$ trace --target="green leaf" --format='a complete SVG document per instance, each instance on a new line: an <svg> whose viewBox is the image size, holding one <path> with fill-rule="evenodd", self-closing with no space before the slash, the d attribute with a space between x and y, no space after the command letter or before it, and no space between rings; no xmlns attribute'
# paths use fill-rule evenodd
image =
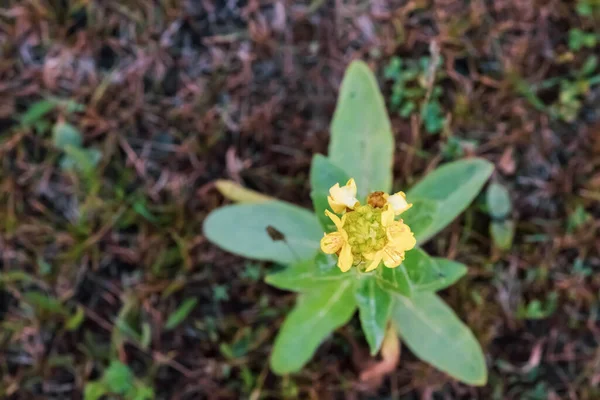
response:
<svg viewBox="0 0 600 400"><path fill-rule="evenodd" d="M154 399L155 395L154 390L150 387L143 385L141 385L137 387L132 391L132 400L143 400Z"/></svg>
<svg viewBox="0 0 600 400"><path fill-rule="evenodd" d="M412 202L413 206L401 214L401 218L410 228L418 242L416 243L420 243L430 227L434 222L434 218L437 212L438 202L425 199L417 199L413 202ZM408 201L411 202L412 200L409 197Z"/></svg>
<svg viewBox="0 0 600 400"><path fill-rule="evenodd" d="M389 80L396 80L398 77L402 69L402 61L399 57L395 56L390 59L390 60L387 66L385 67L384 72L384 77Z"/></svg>
<svg viewBox="0 0 600 400"><path fill-rule="evenodd" d="M329 159L317 153L313 158L310 171L311 195L315 212L321 224L327 233L336 230L335 226L331 220L324 214L325 210L329 207L327 198L329 194L329 189L338 182L341 186L345 185L349 178L347 174L338 167L331 163Z"/></svg>
<svg viewBox="0 0 600 400"><path fill-rule="evenodd" d="M38 271L40 275L45 276L49 275L52 271L52 267L43 257L39 256L38 256L36 260L37 261Z"/></svg>
<svg viewBox="0 0 600 400"><path fill-rule="evenodd" d="M98 400L102 398L108 391L106 387L103 382L92 381L85 384L84 395L84 400Z"/></svg>
<svg viewBox="0 0 600 400"><path fill-rule="evenodd" d="M421 235L420 239L422 243L444 228L463 211L464 211L477 195L493 171L494 165L483 159L473 158L449 163L437 169L428 175L407 193L407 198L413 201L420 199L426 199L438 202L438 207L432 224Z"/></svg>
<svg viewBox="0 0 600 400"><path fill-rule="evenodd" d="M309 259L293 264L282 271L268 275L265 279L267 283L280 289L303 292L310 290L323 285L329 285L334 282L340 283L344 280L354 276L350 273L343 273L337 266L335 257L319 253L315 259Z"/></svg>
<svg viewBox="0 0 600 400"><path fill-rule="evenodd" d="M31 305L37 313L44 312L61 315L68 315L67 311L65 307L57 298L49 296L43 293L35 291L23 293L23 300Z"/></svg>
<svg viewBox="0 0 600 400"><path fill-rule="evenodd" d="M142 350L146 350L149 348L152 338L152 334L151 325L147 322L143 322L141 325L141 333L139 339L139 343L140 347Z"/></svg>
<svg viewBox="0 0 600 400"><path fill-rule="evenodd" d="M592 16L593 14L593 7L590 3L586 2L578 2L576 6L576 10L579 15L584 16Z"/></svg>
<svg viewBox="0 0 600 400"><path fill-rule="evenodd" d="M194 308L197 305L198 301L196 298L189 298L184 301L177 309L176 311L169 316L165 325L165 330L170 330L178 326L189 314Z"/></svg>
<svg viewBox="0 0 600 400"><path fill-rule="evenodd" d="M64 122L59 122L54 125L53 130L53 143L56 148L63 150L65 150L67 146L71 146L77 148L81 148L83 141L82 135L78 129L72 125L68 123Z"/></svg>
<svg viewBox="0 0 600 400"><path fill-rule="evenodd" d="M249 326L245 326L236 334L234 339L231 343L227 343L223 342L219 345L219 350L224 356L230 360L238 359L247 355L254 342L253 334L252 330Z"/></svg>
<svg viewBox="0 0 600 400"><path fill-rule="evenodd" d="M511 200L508 191L505 186L495 182L489 185L486 195L487 204L489 212L492 217L497 219L501 219L506 218L511 211L512 207Z"/></svg>
<svg viewBox="0 0 600 400"><path fill-rule="evenodd" d="M409 297L412 295L413 289L410 279L404 266L402 265L395 268L388 268L384 267L378 269L381 271L378 277L380 280L380 285L387 290L392 291L404 296Z"/></svg>
<svg viewBox="0 0 600 400"><path fill-rule="evenodd" d="M35 277L23 271L17 270L12 271L3 271L0 275L0 284L21 282L30 283L37 281Z"/></svg>
<svg viewBox="0 0 600 400"><path fill-rule="evenodd" d="M438 280L427 287L421 286L417 286L417 291L438 291L447 288L455 283L466 274L468 270L466 266L462 263L444 258L436 257L432 257L433 261L436 263L439 270L443 274L443 278Z"/></svg>
<svg viewBox="0 0 600 400"><path fill-rule="evenodd" d="M471 331L441 299L432 293L415 293L411 299L399 295L395 295L395 304L392 314L392 320L400 336L411 351L418 357L455 378L468 384L479 386L485 385L487 381L487 369L483 353L479 344Z"/></svg>
<svg viewBox="0 0 600 400"><path fill-rule="evenodd" d="M40 121L58 105L55 102L46 100L41 100L32 104L27 110L20 118L20 121L23 126L29 126L34 124Z"/></svg>
<svg viewBox="0 0 600 400"><path fill-rule="evenodd" d="M384 290L373 276L367 275L358 281L355 291L355 297L358 308L362 328L370 348L371 355L376 355L381 346L384 337L392 307L392 297L388 291Z"/></svg>
<svg viewBox="0 0 600 400"><path fill-rule="evenodd" d="M66 114L70 114L76 112L84 112L86 108L86 106L71 99L67 99L63 100L54 98L53 101L59 106L63 108L63 110Z"/></svg>
<svg viewBox="0 0 600 400"><path fill-rule="evenodd" d="M111 392L122 394L130 390L133 388L134 376L132 372L128 366L114 359L104 373L103 380Z"/></svg>
<svg viewBox="0 0 600 400"><path fill-rule="evenodd" d="M490 234L493 240L495 246L503 250L508 250L512 246L514 235L515 229L515 225L514 221L510 220L506 220L502 221L492 221L490 225Z"/></svg>
<svg viewBox="0 0 600 400"><path fill-rule="evenodd" d="M226 198L235 202L244 203L260 203L275 200L275 199L258 192L248 189L233 181L225 180L216 180L215 185L221 194Z"/></svg>
<svg viewBox="0 0 600 400"><path fill-rule="evenodd" d="M132 204L132 208L135 212L143 217L149 221L154 223L158 223L160 221L159 220L156 216L151 213L146 204L144 199L140 199L142 200L137 200Z"/></svg>
<svg viewBox="0 0 600 400"><path fill-rule="evenodd" d="M442 258L433 258L420 248L416 248L407 252L403 264L416 291L435 291L443 289L453 284L467 272L467 268L463 264Z"/></svg>
<svg viewBox="0 0 600 400"><path fill-rule="evenodd" d="M571 50L578 51L582 48L583 44L583 39L584 33L582 30L578 29L571 29L568 33L568 41L569 47Z"/></svg>
<svg viewBox="0 0 600 400"><path fill-rule="evenodd" d="M210 213L204 222L203 228L204 234L209 240L223 249L238 255L254 259L270 261L287 264L314 257L319 247L319 241L324 233L313 213L296 206L278 201L266 202L268 203L240 204L222 207ZM267 227L272 227L284 235L285 240L277 240L268 235Z"/></svg>
<svg viewBox="0 0 600 400"><path fill-rule="evenodd" d="M282 326L275 341L270 361L272 370L277 374L284 374L298 371L305 365L326 337L336 329L349 321L356 308L352 280L347 280L340 284L334 283L300 295L295 307L287 317Z"/></svg>
<svg viewBox="0 0 600 400"><path fill-rule="evenodd" d="M586 60L581 68L580 73L581 75L585 76L593 74L597 68L599 63L598 57L594 55L590 55ZM595 42L596 37L592 35L593 44L592 42L590 46L587 47L595 47L596 43Z"/></svg>
<svg viewBox="0 0 600 400"><path fill-rule="evenodd" d="M83 307L81 306L77 306L76 311L65 323L65 329L66 329L70 331L74 331L78 329L84 321L85 317L85 312Z"/></svg>
<svg viewBox="0 0 600 400"><path fill-rule="evenodd" d="M569 213L567 221L567 232L572 233L586 224L592 218L591 214L586 211L584 207L579 203L573 212Z"/></svg>
<svg viewBox="0 0 600 400"><path fill-rule="evenodd" d="M400 107L399 115L404 118L408 118L413 112L416 108L416 104L412 101L407 101L407 102L403 104L401 108Z"/></svg>
<svg viewBox="0 0 600 400"><path fill-rule="evenodd" d="M544 319L550 317L556 310L558 302L558 293L552 290L547 297L545 304L543 304L541 300L536 299L532 301L525 307L520 304L517 312L517 318L522 319Z"/></svg>
<svg viewBox="0 0 600 400"><path fill-rule="evenodd" d="M91 174L94 170L101 158L102 154L99 150L91 148L92 149L86 149L72 146L67 144L63 150L65 154L61 160L60 165L63 170L76 170L85 174Z"/></svg>
<svg viewBox="0 0 600 400"><path fill-rule="evenodd" d="M426 131L430 134L434 134L439 133L442 129L444 125L445 121L441 107L438 101L431 101L424 105L422 109L421 114L424 124Z"/></svg>
<svg viewBox="0 0 600 400"><path fill-rule="evenodd" d="M368 193L379 190L389 192L391 188L394 141L390 123L383 98L381 94L375 77L367 65L360 61L353 61L346 71L341 87L336 108L331 126L331 139L329 147L329 157L333 163L341 168L351 177L355 179L358 189L358 197L362 202Z"/></svg>

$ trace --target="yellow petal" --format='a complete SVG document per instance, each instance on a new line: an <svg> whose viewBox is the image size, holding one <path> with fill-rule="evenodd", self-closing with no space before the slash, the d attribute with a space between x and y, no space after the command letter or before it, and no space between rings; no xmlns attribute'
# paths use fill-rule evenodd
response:
<svg viewBox="0 0 600 400"><path fill-rule="evenodd" d="M395 214L395 215L399 215L405 211L412 207L412 204L408 203L406 199L406 196L404 192L400 191L388 197L387 200L388 204L391 206Z"/></svg>
<svg viewBox="0 0 600 400"><path fill-rule="evenodd" d="M365 272L369 272L377 268L379 265L383 257L383 251L379 251L374 254L375 255L371 255L368 259L372 260L368 267L366 268ZM365 258L367 258L366 255Z"/></svg>
<svg viewBox="0 0 600 400"><path fill-rule="evenodd" d="M336 215L332 213L328 210L325 210L325 214L330 218L335 225L338 230L338 231L342 229L345 218L343 217L340 221L340 218Z"/></svg>
<svg viewBox="0 0 600 400"><path fill-rule="evenodd" d="M392 246L388 245L382 250L383 256L383 261L385 266L389 268L395 268L399 266L403 261L405 256L405 252L398 249Z"/></svg>
<svg viewBox="0 0 600 400"><path fill-rule="evenodd" d="M330 207L334 212L339 214L343 213L346 209L346 205L345 204L336 202L331 196L327 196L329 197L327 199Z"/></svg>
<svg viewBox="0 0 600 400"><path fill-rule="evenodd" d="M322 251L327 254L333 254L340 250L345 242L344 235L340 232L335 232L324 235L320 242L320 246Z"/></svg>
<svg viewBox="0 0 600 400"><path fill-rule="evenodd" d="M394 221L391 225L387 227L386 232L391 245L403 251L407 251L413 248L416 244L416 240L413 233L411 231L409 226L400 221Z"/></svg>
<svg viewBox="0 0 600 400"><path fill-rule="evenodd" d="M330 195L328 198L329 203L334 212L339 213L343 211L347 207L353 209L359 203L356 197L357 189L354 179L350 179L344 187L340 187L338 183L331 187L329 191Z"/></svg>
<svg viewBox="0 0 600 400"><path fill-rule="evenodd" d="M347 271L352 267L353 261L353 256L351 250L351 245L346 242L343 246L339 255L338 262L338 267L340 268L342 272L346 272Z"/></svg>
<svg viewBox="0 0 600 400"><path fill-rule="evenodd" d="M387 204L384 209L384 210L381 215L381 222L384 227L386 227L390 225L394 222L394 217L395 215L393 210L389 204Z"/></svg>

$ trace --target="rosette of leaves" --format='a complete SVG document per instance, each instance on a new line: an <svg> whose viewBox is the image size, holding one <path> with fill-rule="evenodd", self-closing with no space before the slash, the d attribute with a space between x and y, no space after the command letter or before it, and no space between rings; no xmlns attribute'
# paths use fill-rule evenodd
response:
<svg viewBox="0 0 600 400"><path fill-rule="evenodd" d="M392 166L395 146L390 123L376 79L364 62L353 62L347 69L340 91L337 106L332 123L328 156L314 155L310 173L311 194L314 211L262 195L220 184L239 203L222 207L212 212L204 222L204 233L211 242L228 251L247 258L288 265L283 271L268 275L265 280L274 287L299 293L296 305L284 321L275 341L270 359L271 369L278 374L292 373L301 369L311 358L321 343L339 327L347 323L357 311L371 354L376 355L380 349L388 324L392 324L407 347L418 357L457 379L472 385L485 385L488 372L482 351L472 332L436 293L454 283L467 272L466 266L458 262L428 255L421 246L450 223L471 204L492 173L493 165L480 158L465 159L446 164L430 173L405 194L414 207L402 214L403 221L410 226L417 240L417 247L407 252L403 264L393 269L381 267L367 274L355 268L343 274L336 265L336 257L323 254L319 248L319 239L336 228L323 212L328 206L327 198L330 187L336 183L343 184L352 176L356 181L361 199L374 190L392 193Z"/></svg>

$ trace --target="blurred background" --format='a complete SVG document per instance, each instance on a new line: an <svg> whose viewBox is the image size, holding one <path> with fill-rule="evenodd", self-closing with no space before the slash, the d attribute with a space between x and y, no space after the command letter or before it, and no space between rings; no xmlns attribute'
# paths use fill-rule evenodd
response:
<svg viewBox="0 0 600 400"><path fill-rule="evenodd" d="M600 238L600 1L594 0L560 1L479 0L399 1L371 0L188 0L2 0L0 16L0 399L97 399L114 392L126 399L276 399L280 398L347 399L600 399ZM496 165L492 183L466 212L425 247L432 254L456 259L470 266L468 275L441 295L473 330L484 349L490 371L488 386L473 389L457 383L403 349L398 369L375 384L360 383L358 376L369 360L357 317L325 343L303 372L282 378L271 374L266 363L275 333L296 295L270 288L261 280L272 265L246 261L218 250L202 236L201 224L208 212L227 202L213 186L216 179L231 179L248 187L311 208L307 178L312 155L327 151L329 124L345 67L354 59L366 60L378 77L393 125L396 142L393 188L404 189L441 163L478 154Z"/></svg>

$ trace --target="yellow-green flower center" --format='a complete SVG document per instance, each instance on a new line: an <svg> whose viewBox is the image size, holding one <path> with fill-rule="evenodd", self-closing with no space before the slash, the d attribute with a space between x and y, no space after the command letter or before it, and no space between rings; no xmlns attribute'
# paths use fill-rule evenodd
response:
<svg viewBox="0 0 600 400"><path fill-rule="evenodd" d="M345 217L344 229L348 235L348 241L351 246L352 252L355 257L361 257L362 254L375 252L383 248L387 242L386 231L381 222L381 215L383 210L380 208L374 208L369 205L364 205L358 207L353 211L347 213Z"/></svg>

